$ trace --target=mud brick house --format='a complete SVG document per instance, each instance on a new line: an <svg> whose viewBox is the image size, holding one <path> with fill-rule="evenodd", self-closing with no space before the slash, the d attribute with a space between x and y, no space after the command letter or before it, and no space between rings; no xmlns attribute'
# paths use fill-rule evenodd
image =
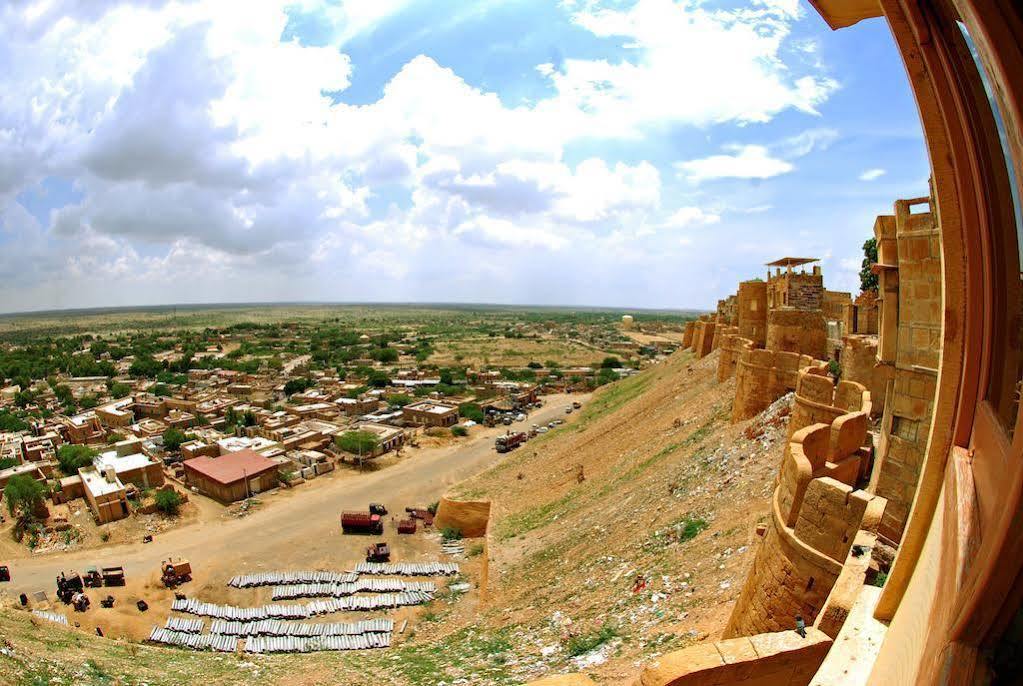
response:
<svg viewBox="0 0 1023 686"><path fill-rule="evenodd" d="M430 427L450 427L458 422L458 407L431 401L423 401L408 405L403 408L402 417L405 422L412 425Z"/></svg>
<svg viewBox="0 0 1023 686"><path fill-rule="evenodd" d="M225 504L248 498L255 494L274 488L278 485L278 467L277 463L251 450L244 450L217 457L200 456L183 462L186 483L203 494Z"/></svg>

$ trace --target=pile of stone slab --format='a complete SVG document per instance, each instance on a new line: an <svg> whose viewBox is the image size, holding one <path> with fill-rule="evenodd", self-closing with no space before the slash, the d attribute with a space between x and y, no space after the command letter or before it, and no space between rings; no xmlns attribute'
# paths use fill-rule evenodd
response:
<svg viewBox="0 0 1023 686"><path fill-rule="evenodd" d="M391 633L369 633L369 634L333 636L303 637L285 636L254 637L246 640L245 651L249 653L288 653L322 651L363 650L373 648L385 648L390 646L391 640Z"/></svg>
<svg viewBox="0 0 1023 686"><path fill-rule="evenodd" d="M258 622L230 622L222 620L213 620L210 629L210 633L245 637L260 636L282 636L305 637L336 636L348 636L372 633L389 633L393 631L394 622L390 619L373 619L344 623L300 623L275 620L265 620Z"/></svg>
<svg viewBox="0 0 1023 686"><path fill-rule="evenodd" d="M341 583L350 583L357 580L358 575L350 572L310 571L284 572L275 571L235 576L228 582L229 586L239 588L303 584L326 583L336 584Z"/></svg>
<svg viewBox="0 0 1023 686"><path fill-rule="evenodd" d="M427 593L433 593L437 590L434 582L423 582L407 581L400 579L382 579L368 578L349 583L332 584L328 583L275 586L272 593L272 599L276 601L308 597L344 597L363 592L382 593L387 592L420 591Z"/></svg>
<svg viewBox="0 0 1023 686"><path fill-rule="evenodd" d="M212 650L222 652L236 652L239 639L233 636L212 634L199 634L173 631L165 628L154 626L148 640L151 642L188 648L196 650Z"/></svg>
<svg viewBox="0 0 1023 686"><path fill-rule="evenodd" d="M38 610L33 610L33 615L34 615L48 621L57 623L65 626L69 626L68 618L65 615L53 612Z"/></svg>
<svg viewBox="0 0 1023 686"><path fill-rule="evenodd" d="M418 563L387 563L361 562L356 565L356 573L370 575L397 576L447 576L459 574L459 567L458 563L442 562Z"/></svg>
<svg viewBox="0 0 1023 686"><path fill-rule="evenodd" d="M200 619L196 619L175 617L168 617L165 627L168 630L176 632L195 633L201 633L204 626L204 621Z"/></svg>
<svg viewBox="0 0 1023 686"><path fill-rule="evenodd" d="M419 590L412 590L395 593L385 593L369 596L353 596L316 601L305 604L284 605L270 604L262 606L245 608L204 602L191 598L175 599L170 608L174 611L226 620L251 622L269 619L302 619L317 615L346 611L363 611L423 604L432 600L432 593Z"/></svg>

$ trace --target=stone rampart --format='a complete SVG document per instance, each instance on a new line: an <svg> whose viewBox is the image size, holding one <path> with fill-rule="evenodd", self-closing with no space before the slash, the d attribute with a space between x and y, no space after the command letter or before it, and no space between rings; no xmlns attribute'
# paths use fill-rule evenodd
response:
<svg viewBox="0 0 1023 686"><path fill-rule="evenodd" d="M751 349L741 351L736 369L736 390L732 414L732 421L740 421L754 416L766 408L775 400L796 387L799 369L815 364L822 365L809 356L790 352Z"/></svg>
<svg viewBox="0 0 1023 686"><path fill-rule="evenodd" d="M762 347L766 346L768 305L767 298L767 283L761 280L740 282L737 295L737 315L739 332L739 336L753 341L755 347Z"/></svg>
<svg viewBox="0 0 1023 686"><path fill-rule="evenodd" d="M693 337L693 347L696 357L700 359L711 353L714 348L714 343L716 323L711 321L701 321L697 322Z"/></svg>
<svg viewBox="0 0 1023 686"><path fill-rule="evenodd" d="M697 322L693 320L685 322L682 344L683 349L687 349L691 348L693 344L693 340Z"/></svg>
<svg viewBox="0 0 1023 686"><path fill-rule="evenodd" d="M844 415L854 413L864 414L860 421L865 425L873 407L872 397L869 391L860 383L843 379L836 385L821 367L810 367L799 372L796 385L792 415L789 424L789 437L802 428L818 423L830 424Z"/></svg>
<svg viewBox="0 0 1023 686"><path fill-rule="evenodd" d="M841 379L857 382L865 386L871 395L872 405L870 413L872 417L880 416L884 408L888 382L894 373L890 365L879 365L877 360L878 348L878 339L876 335L846 335L843 340L841 359Z"/></svg>
<svg viewBox="0 0 1023 686"><path fill-rule="evenodd" d="M752 350L754 346L753 341L733 333L721 336L721 340L717 374L718 381L723 382L732 377L735 373L741 354L745 351Z"/></svg>
<svg viewBox="0 0 1023 686"><path fill-rule="evenodd" d="M884 499L854 488L867 461L867 453L861 447L866 431L866 424L848 418L866 416L862 412L847 414L830 424L814 424L796 431L787 445L773 499L772 517L724 633L725 638L779 631L793 627L798 615L809 625L820 615L843 571L854 541L861 530L876 532L885 504ZM837 634L836 619L841 613L830 616L828 627Z"/></svg>

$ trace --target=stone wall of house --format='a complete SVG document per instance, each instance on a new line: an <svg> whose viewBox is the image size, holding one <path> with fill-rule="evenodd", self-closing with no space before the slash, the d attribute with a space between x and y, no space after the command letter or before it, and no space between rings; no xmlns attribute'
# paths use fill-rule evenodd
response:
<svg viewBox="0 0 1023 686"><path fill-rule="evenodd" d="M825 290L823 294L822 305L822 309L825 319L831 321L843 321L845 313L846 306L852 304L852 298L851 293Z"/></svg>
<svg viewBox="0 0 1023 686"><path fill-rule="evenodd" d="M799 370L816 363L811 357L795 353L753 349L742 350L736 368L736 390L733 404L732 421L740 421L754 416L763 410L775 400L795 388Z"/></svg>
<svg viewBox="0 0 1023 686"><path fill-rule="evenodd" d="M788 308L807 310L818 310L822 308L824 298L823 277L819 267L814 267L812 272L801 272L777 270L775 274L770 275L767 285L768 291L767 295L769 309Z"/></svg>
<svg viewBox="0 0 1023 686"><path fill-rule="evenodd" d="M879 244L880 300L879 363L887 368L886 400L878 444L878 467L876 477L876 492L889 500L878 532L892 543L900 541L916 490L929 436L941 351L942 304L940 229L933 211L913 212L920 207L930 211L929 198L896 201L894 220L878 218L875 228Z"/></svg>

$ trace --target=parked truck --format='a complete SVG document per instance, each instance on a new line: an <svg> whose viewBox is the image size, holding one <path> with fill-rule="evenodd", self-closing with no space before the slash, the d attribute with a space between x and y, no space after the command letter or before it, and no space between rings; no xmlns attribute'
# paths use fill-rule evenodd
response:
<svg viewBox="0 0 1023 686"><path fill-rule="evenodd" d="M361 512L347 511L342 513L341 518L341 524L343 533L350 534L356 533L381 535L384 529L382 520L380 515L367 512Z"/></svg>
<svg viewBox="0 0 1023 686"><path fill-rule="evenodd" d="M524 443L527 439L527 434L523 432L512 432L498 437L495 441L495 448L498 453L506 453Z"/></svg>

